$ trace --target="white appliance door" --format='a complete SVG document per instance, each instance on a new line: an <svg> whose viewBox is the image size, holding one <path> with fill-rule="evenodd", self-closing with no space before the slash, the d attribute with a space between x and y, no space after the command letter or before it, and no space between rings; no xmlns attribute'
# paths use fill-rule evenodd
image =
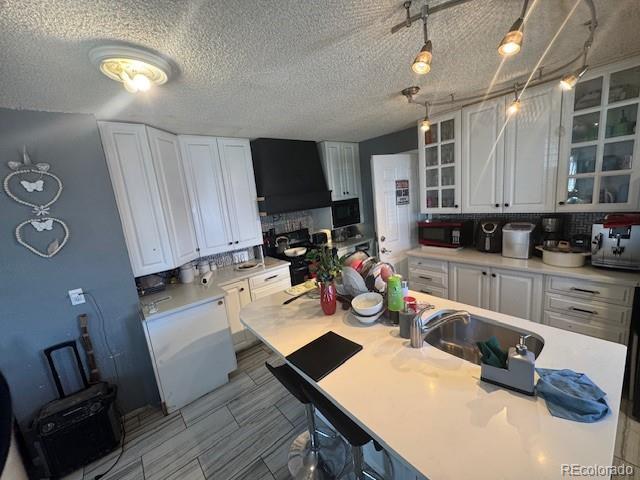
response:
<svg viewBox="0 0 640 480"><path fill-rule="evenodd" d="M417 246L417 222L419 210L418 199L418 194L419 185L417 173L418 158L416 152L391 155L372 155L371 160L371 166L373 181L373 191L376 229L379 248L379 256L381 260L392 264L396 267L396 271L407 278L408 271L406 251Z"/></svg>
<svg viewBox="0 0 640 480"><path fill-rule="evenodd" d="M236 360L226 315L224 301L216 300L156 319L145 322L153 352L161 395L168 413L184 406L228 381L228 374L236 368Z"/></svg>

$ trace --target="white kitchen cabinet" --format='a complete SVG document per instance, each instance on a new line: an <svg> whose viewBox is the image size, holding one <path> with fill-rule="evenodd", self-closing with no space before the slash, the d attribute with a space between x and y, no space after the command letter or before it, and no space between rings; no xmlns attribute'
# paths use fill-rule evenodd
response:
<svg viewBox="0 0 640 480"><path fill-rule="evenodd" d="M640 107L640 58L636 57L625 61L588 71L573 89L564 93L562 122L564 133L561 144L559 172L557 186L557 210L562 212L569 211L590 211L601 212L633 210L640 208L640 158L639 151L640 133L637 124Z"/></svg>
<svg viewBox="0 0 640 480"><path fill-rule="evenodd" d="M236 351L242 350L248 346L247 342L246 329L240 320L239 314L241 309L252 301L248 279L221 286L226 293L226 308L233 344Z"/></svg>
<svg viewBox="0 0 640 480"><path fill-rule="evenodd" d="M481 103L462 108L462 213L497 213L502 211L503 198L502 191L504 156L504 139L503 130L505 119L505 103L504 96Z"/></svg>
<svg viewBox="0 0 640 480"><path fill-rule="evenodd" d="M137 124L109 122L98 122L108 167L123 227L125 238L134 275L141 276L172 269L197 257L197 249L189 211L190 207L186 192L185 177L176 144L176 136Z"/></svg>
<svg viewBox="0 0 640 480"><path fill-rule="evenodd" d="M555 208L555 200L561 112L561 92L553 81L552 83L525 89L520 98L521 108L519 112L508 119L505 131L504 177L503 186L503 213L523 213L532 212L536 213L553 212ZM508 105L514 98L508 95L505 99Z"/></svg>
<svg viewBox="0 0 640 480"><path fill-rule="evenodd" d="M185 135L179 137L187 179L196 233L201 256L262 244L262 236L257 203L256 190L250 151L249 140Z"/></svg>
<svg viewBox="0 0 640 480"><path fill-rule="evenodd" d="M326 142L321 142L319 146L326 180L331 191L333 201L358 198L361 190L360 180L359 155L358 144L354 143L336 142Z"/></svg>
<svg viewBox="0 0 640 480"><path fill-rule="evenodd" d="M178 409L227 382L229 373L236 369L237 365L228 324L224 300L217 299L156 318L145 320L144 327L154 370L164 410L169 413Z"/></svg>
<svg viewBox="0 0 640 480"><path fill-rule="evenodd" d="M521 107L519 112L509 117L504 113L515 97L510 94L462 109L462 213L509 213L552 212L555 208L555 196L561 111L561 94L554 83L529 88L520 96Z"/></svg>
<svg viewBox="0 0 640 480"><path fill-rule="evenodd" d="M542 307L542 298L543 284L542 275L538 274L464 264L449 263L449 298L452 300L533 321L540 322Z"/></svg>
<svg viewBox="0 0 640 480"><path fill-rule="evenodd" d="M419 174L420 208L422 213L448 214L461 212L461 111L456 111L451 113L439 116L433 119L430 130L424 133L420 128L421 120L418 126L419 148Z"/></svg>
<svg viewBox="0 0 640 480"><path fill-rule="evenodd" d="M541 322L543 290L543 276L539 274L493 268L490 272L490 299L489 310L537 322Z"/></svg>
<svg viewBox="0 0 640 480"><path fill-rule="evenodd" d="M488 280L489 268L466 264L449 263L449 298L454 301L482 308L489 308L489 302L490 284Z"/></svg>

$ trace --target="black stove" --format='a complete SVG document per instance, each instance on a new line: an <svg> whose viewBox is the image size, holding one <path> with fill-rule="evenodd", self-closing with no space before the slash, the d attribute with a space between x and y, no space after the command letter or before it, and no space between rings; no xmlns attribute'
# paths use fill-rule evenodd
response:
<svg viewBox="0 0 640 480"><path fill-rule="evenodd" d="M266 234L264 247L266 255L291 262L290 268L289 266L292 285L297 285L305 281L310 278L309 265L310 262L306 259L306 254L295 257L289 257L282 253L278 253L277 243L276 240L285 236L288 240L288 248L299 247L315 248L316 246L311 241L311 237L307 228L303 228L295 231L285 233L277 234L272 230Z"/></svg>

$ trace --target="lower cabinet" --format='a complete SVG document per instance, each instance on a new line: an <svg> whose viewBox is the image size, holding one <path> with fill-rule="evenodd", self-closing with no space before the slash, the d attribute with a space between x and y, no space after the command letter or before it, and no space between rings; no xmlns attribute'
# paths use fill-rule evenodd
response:
<svg viewBox="0 0 640 480"><path fill-rule="evenodd" d="M456 301L505 314L537 322L541 322L543 284L542 275L538 274L464 264L449 263L449 298Z"/></svg>
<svg viewBox="0 0 640 480"><path fill-rule="evenodd" d="M240 320L240 311L243 307L251 302L251 295L248 280L244 280L225 285L221 287L226 293L226 309L232 338L235 352L248 347L253 340L253 337L248 337L246 329Z"/></svg>
<svg viewBox="0 0 640 480"><path fill-rule="evenodd" d="M237 365L230 334L224 300L217 299L169 314L144 321L144 329L164 410L169 413L178 409L207 393L228 382L228 374L236 369Z"/></svg>
<svg viewBox="0 0 640 480"><path fill-rule="evenodd" d="M409 275L409 287L411 290L443 298L449 298L448 285L448 262L417 257L409 257L408 261Z"/></svg>

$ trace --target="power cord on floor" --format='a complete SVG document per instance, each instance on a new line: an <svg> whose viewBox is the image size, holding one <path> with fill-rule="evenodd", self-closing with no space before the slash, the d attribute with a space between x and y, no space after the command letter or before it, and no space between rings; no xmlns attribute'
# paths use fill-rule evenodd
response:
<svg viewBox="0 0 640 480"><path fill-rule="evenodd" d="M89 297L94 307L94 309L100 320L102 336L106 347L112 360L116 379L116 384L120 383L119 373L115 355L109 343L105 326L105 318L99 304L93 295L89 292L84 292L85 296ZM114 463L104 472L93 477L94 480L99 480L113 470L123 456L124 450L124 446L126 435L124 419L122 412L115 401L114 406L116 413L120 417L121 431L121 445L120 452Z"/></svg>

